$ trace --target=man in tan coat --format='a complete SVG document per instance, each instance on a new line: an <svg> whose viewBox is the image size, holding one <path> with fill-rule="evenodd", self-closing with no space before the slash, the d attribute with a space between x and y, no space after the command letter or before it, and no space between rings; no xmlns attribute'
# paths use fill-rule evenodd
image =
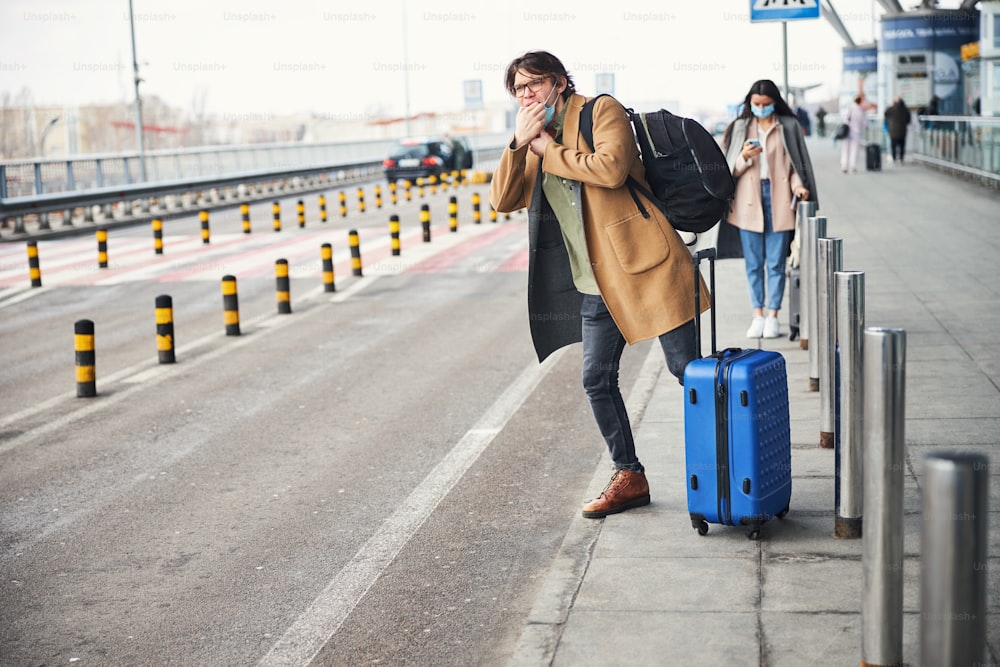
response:
<svg viewBox="0 0 1000 667"><path fill-rule="evenodd" d="M501 213L528 208L529 220L528 308L531 334L539 361L563 346L583 342L583 384L616 471L601 496L583 506L584 517L597 518L649 503L649 491L643 467L636 455L629 420L618 385L619 360L626 345L658 336L670 372L681 379L687 363L698 356L694 332L694 273L690 251L655 204L643 198L641 207L625 185L628 175L645 184L645 175L629 120L622 106L610 96L600 98L594 108L593 147L587 145L579 130L579 114L587 98L575 93L574 82L560 61L549 52L529 52L509 63L505 84L519 104L513 140L505 150L491 182L490 203Z"/></svg>

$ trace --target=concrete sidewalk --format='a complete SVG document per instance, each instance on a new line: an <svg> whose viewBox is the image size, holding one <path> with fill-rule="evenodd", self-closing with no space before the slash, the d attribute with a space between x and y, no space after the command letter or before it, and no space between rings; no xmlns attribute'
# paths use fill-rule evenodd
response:
<svg viewBox="0 0 1000 667"><path fill-rule="evenodd" d="M760 343L785 355L788 370L792 437L793 492L789 516L766 523L761 541L749 541L742 528L713 525L703 538L691 526L686 509L682 388L664 369L657 345L643 344L646 363L628 397L640 458L646 466L652 492L652 505L599 520L575 519L525 628L511 664L520 665L759 665L763 666L858 665L861 660L862 541L834 539L834 451L819 448L820 394L808 390L808 353L787 338L787 315L783 313L785 337ZM810 149L819 184L820 214L827 217L827 236L843 238L843 269L865 271L866 325L906 329L906 466L904 508L904 657L907 664L920 665L920 513L923 455L935 450L972 450L991 458L987 634L991 666L1000 658L1000 386L1000 195L921 166L884 164L881 173L841 174L838 151L829 140L811 140ZM756 346L744 336L750 317L742 260L725 260L717 263L719 346ZM598 494L611 474L609 461L595 472L591 492Z"/></svg>

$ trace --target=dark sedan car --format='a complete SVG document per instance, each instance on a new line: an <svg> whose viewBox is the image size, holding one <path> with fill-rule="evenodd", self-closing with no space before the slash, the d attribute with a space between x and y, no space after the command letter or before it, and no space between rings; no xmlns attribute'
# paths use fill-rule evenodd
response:
<svg viewBox="0 0 1000 667"><path fill-rule="evenodd" d="M453 139L436 137L424 138L409 138L400 140L387 159L383 160L383 169L386 179L391 182L403 179L414 181L418 178L434 176L440 178L441 174L457 169L466 169L472 167L472 152L467 140L463 138Z"/></svg>

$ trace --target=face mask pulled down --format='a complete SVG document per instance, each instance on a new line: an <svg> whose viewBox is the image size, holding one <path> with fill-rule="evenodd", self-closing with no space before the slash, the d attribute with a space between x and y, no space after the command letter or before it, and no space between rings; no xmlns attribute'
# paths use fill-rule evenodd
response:
<svg viewBox="0 0 1000 667"><path fill-rule="evenodd" d="M555 114L555 100L558 99L558 95L553 97L553 93L557 93L557 88L554 86L548 97L546 99L544 103L545 115L543 123L543 128L548 126Z"/></svg>

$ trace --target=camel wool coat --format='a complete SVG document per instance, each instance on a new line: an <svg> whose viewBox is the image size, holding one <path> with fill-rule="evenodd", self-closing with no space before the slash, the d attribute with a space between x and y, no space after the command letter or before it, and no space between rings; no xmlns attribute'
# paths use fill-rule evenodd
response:
<svg viewBox="0 0 1000 667"><path fill-rule="evenodd" d="M610 96L600 98L594 106L593 148L587 146L579 130L579 115L587 98L575 93L568 98L561 142L549 142L541 159L526 147L505 149L492 178L489 200L499 213L528 208L529 225L528 311L533 342L540 362L557 349L582 340L580 309L582 295L574 287L567 253L559 223L545 199L541 185L541 171L572 181L579 222L583 225L589 258L600 293L625 340L630 344L662 335L694 319L694 270L690 251L658 207L642 197L645 217L625 184L629 173L641 183L647 182L630 121L622 105ZM702 280L702 310L709 308L710 295Z"/></svg>

